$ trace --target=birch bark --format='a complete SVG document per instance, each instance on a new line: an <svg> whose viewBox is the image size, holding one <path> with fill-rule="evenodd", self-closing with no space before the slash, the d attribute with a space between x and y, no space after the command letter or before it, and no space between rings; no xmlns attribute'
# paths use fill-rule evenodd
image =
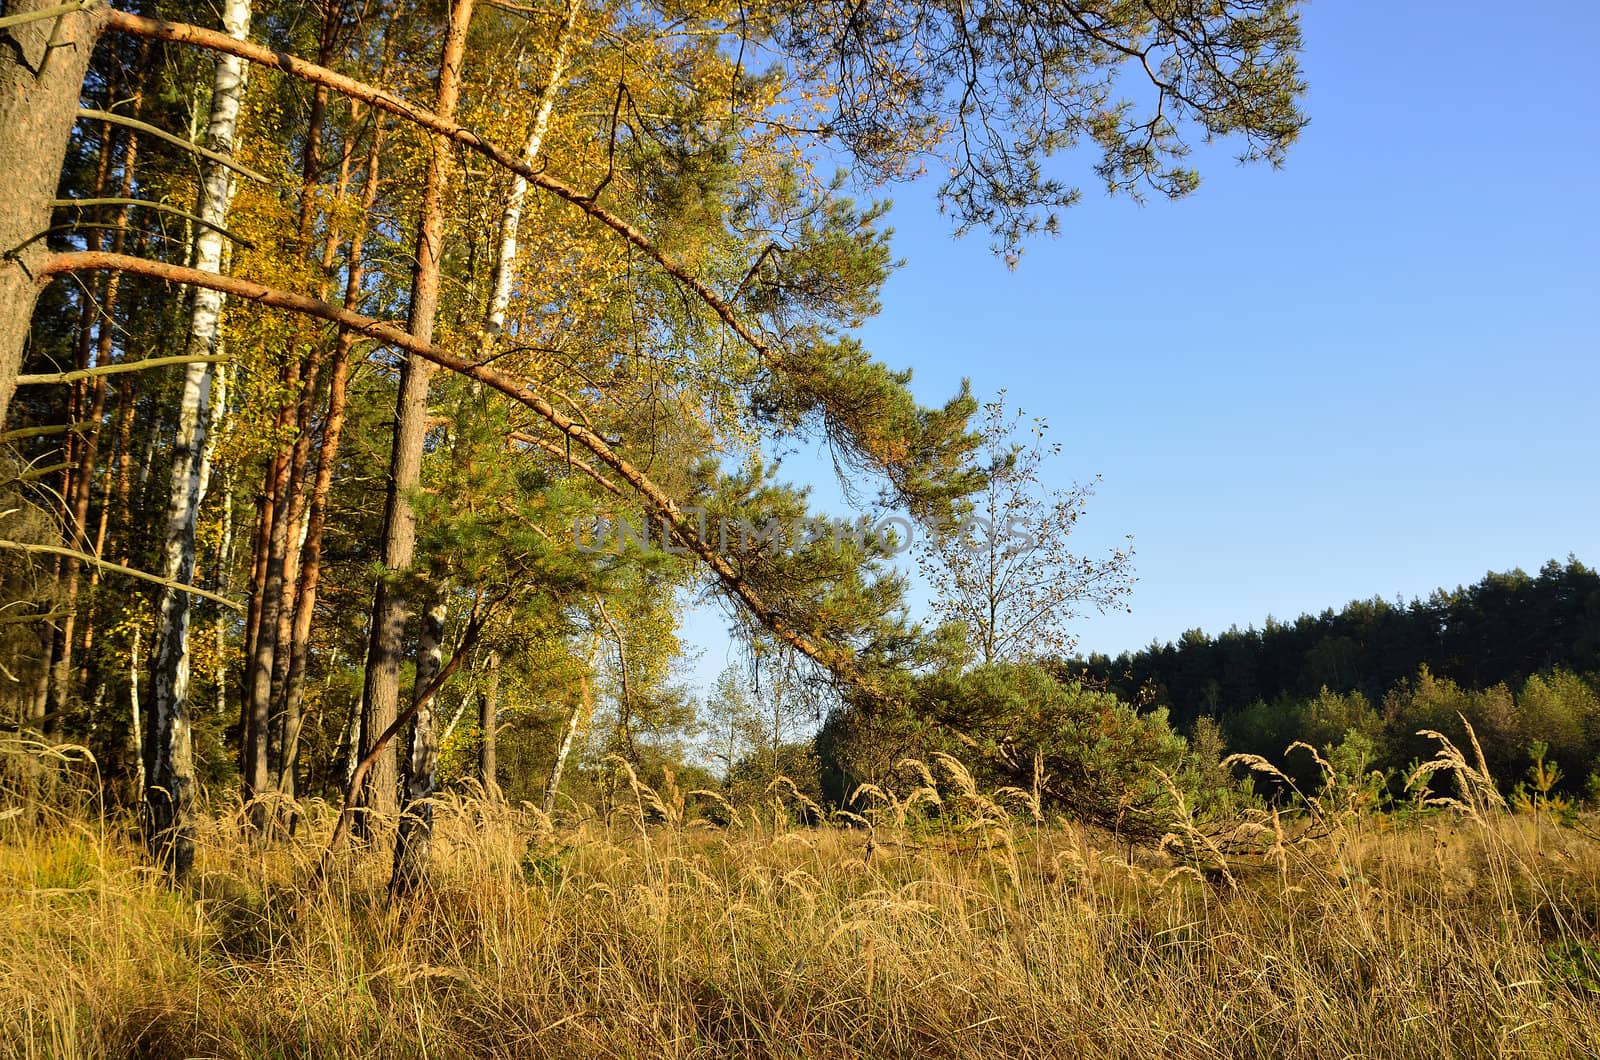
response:
<svg viewBox="0 0 1600 1060"><path fill-rule="evenodd" d="M194 772L189 710L191 596L168 586L161 592L146 755L147 840L154 855L178 881L187 876L193 861ZM169 582L190 583L194 574L196 529L206 474L215 362L192 362L185 370L164 535L162 576ZM228 157L232 155L247 67L237 56L217 55L205 146ZM225 226L232 187L229 170L214 162L205 164L198 214L210 224L197 228L195 252L196 268L209 272L221 271L225 246L218 228ZM210 357L217 347L224 299L220 291L196 289L186 352L191 357ZM251 18L251 0L225 0L222 22L229 37L246 40Z"/></svg>

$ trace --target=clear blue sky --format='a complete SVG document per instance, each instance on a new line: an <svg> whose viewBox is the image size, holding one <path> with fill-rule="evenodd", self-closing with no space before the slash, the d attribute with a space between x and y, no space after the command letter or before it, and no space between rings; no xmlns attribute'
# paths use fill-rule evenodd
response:
<svg viewBox="0 0 1600 1060"><path fill-rule="evenodd" d="M1058 160L1084 187L1084 202L1064 215L1061 237L1032 243L1015 273L991 255L981 234L953 241L924 187L893 188L896 254L906 259L863 337L882 361L915 369L918 396L940 402L967 376L980 396L1005 388L1025 411L1046 417L1063 448L1060 480L1105 476L1080 533L1086 547L1134 534L1138 580L1130 614L1091 618L1079 626L1080 649L1117 653L1197 627L1212 631L1339 606L1356 597L1415 595L1570 554L1600 563L1600 196L1600 85L1588 60L1557 42L1600 38L1600 7L1583 1L1551 4L1533 18L1490 3L1342 0L1309 5L1304 16L1310 124L1282 170L1237 166L1226 153L1197 155L1204 183L1189 199L1140 205L1100 193L1083 157ZM687 632L707 650L695 672L714 675L728 654L716 618L694 615ZM785 462L791 477L816 482L818 498L834 498L826 465L799 456Z"/></svg>

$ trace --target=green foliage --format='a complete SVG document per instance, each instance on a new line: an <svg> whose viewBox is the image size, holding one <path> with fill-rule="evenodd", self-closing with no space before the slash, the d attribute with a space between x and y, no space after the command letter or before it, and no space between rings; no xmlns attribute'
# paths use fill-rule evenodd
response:
<svg viewBox="0 0 1600 1060"><path fill-rule="evenodd" d="M1548 960L1551 977L1554 981L1565 985L1581 995L1600 996L1600 946L1577 938L1566 938L1549 946L1545 952Z"/></svg>
<svg viewBox="0 0 1600 1060"><path fill-rule="evenodd" d="M1324 793L1333 797L1335 806L1359 812L1382 808L1388 804L1395 781L1394 771L1375 768L1378 760L1378 745L1374 737L1361 729L1351 728L1339 740L1326 746L1324 759L1328 766L1323 784Z"/></svg>
<svg viewBox="0 0 1600 1060"><path fill-rule="evenodd" d="M1212 718L1204 717L1198 720L1188 742L1188 747L1178 785L1195 820L1202 823L1236 820L1243 810L1259 807L1260 800L1255 791L1254 774L1241 777L1221 764L1228 752L1222 729Z"/></svg>
<svg viewBox="0 0 1600 1060"><path fill-rule="evenodd" d="M980 787L1016 789L1036 796L1041 807L1133 837L1158 838L1171 822L1171 782L1185 767L1188 747L1167 723L1165 711L1141 712L1111 694L1056 680L1045 668L1026 664L998 664L965 671L938 671L917 679L910 700L897 706L857 703L829 720L816 742L827 795L835 799L855 784L876 783L898 770L905 759L929 760L937 752L962 760Z"/></svg>
<svg viewBox="0 0 1600 1060"><path fill-rule="evenodd" d="M1160 774L1177 775L1186 749L1184 741L1169 727L1164 709L1142 714L1111 694L1057 681L1046 671L1030 664L981 667L961 676L935 675L923 687L922 708L931 716L952 725L976 741L983 754L979 769L995 781L1039 792L1066 813L1125 833L1150 834L1165 828L1169 794Z"/></svg>
<svg viewBox="0 0 1600 1060"><path fill-rule="evenodd" d="M1471 744L1465 726L1470 724L1482 749L1492 778L1501 783L1510 783L1520 772L1529 741L1523 734L1515 700L1503 684L1481 691L1467 690L1448 678L1438 677L1424 666L1414 680L1401 683L1385 697L1386 757L1392 762L1427 756L1434 741L1420 732L1436 730L1463 748Z"/></svg>
<svg viewBox="0 0 1600 1060"><path fill-rule="evenodd" d="M959 232L981 227L993 233L996 249L1014 260L1020 240L1032 232L1057 230L1057 212L1079 200L1078 188L1045 170L1050 157L1087 141L1099 151L1093 170L1111 193L1180 197L1196 188L1199 176L1183 162L1189 151L1187 136L1240 138L1242 158L1280 162L1306 120L1297 107L1305 89L1296 60L1301 38L1294 0L1236 0L1199 5L1173 1L1099 4L1087 13L1076 7L993 0L953 6L934 3L865 5L838 0L778 4L783 16L779 40L795 66L836 86L837 108L831 128L868 172L884 178L897 176L930 153L945 176L939 187L940 205L954 216Z"/></svg>
<svg viewBox="0 0 1600 1060"><path fill-rule="evenodd" d="M1325 686L1306 707L1301 717L1299 738L1315 747L1326 748L1348 740L1353 732L1370 746L1381 735L1383 722L1379 713L1359 691L1346 694L1332 693Z"/></svg>
<svg viewBox="0 0 1600 1060"><path fill-rule="evenodd" d="M1531 676L1515 694L1502 684L1477 691L1435 674L1424 665L1412 679L1399 682L1383 697L1381 714L1358 692L1339 694L1323 688L1313 700L1255 704L1226 718L1224 725L1234 749L1270 759L1303 790L1314 790L1333 779L1305 746L1289 750L1296 743L1314 748L1332 765L1341 785L1361 789L1363 801L1380 801L1399 790L1399 778L1409 774L1412 765L1432 757L1436 731L1463 748L1476 739L1494 780L1510 793L1514 784L1528 788L1527 803L1581 794L1580 780L1600 757L1600 744L1593 740L1600 701L1589 682L1563 669ZM1384 780L1383 792L1369 782L1374 773Z"/></svg>
<svg viewBox="0 0 1600 1060"><path fill-rule="evenodd" d="M791 802L799 795L818 803L822 795L819 754L810 741L781 743L775 747L757 750L735 763L728 779L726 789L729 800L737 805L770 803L775 796L782 801Z"/></svg>

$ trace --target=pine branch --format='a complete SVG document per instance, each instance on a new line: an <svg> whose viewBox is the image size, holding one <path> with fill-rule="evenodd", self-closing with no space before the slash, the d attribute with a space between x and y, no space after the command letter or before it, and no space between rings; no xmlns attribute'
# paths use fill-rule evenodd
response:
<svg viewBox="0 0 1600 1060"><path fill-rule="evenodd" d="M708 566L724 589L742 604L752 617L781 641L845 680L864 685L864 679L848 650L798 631L706 540L661 486L621 455L600 435L555 408L544 396L503 373L453 355L393 325L349 311L321 300L236 277L220 275L125 255L97 252L75 252L56 255L42 263L42 278L79 271L114 269L212 289L264 305L318 317L421 357L445 369L476 380L537 413L561 433L582 446L625 481L667 521L679 543Z"/></svg>

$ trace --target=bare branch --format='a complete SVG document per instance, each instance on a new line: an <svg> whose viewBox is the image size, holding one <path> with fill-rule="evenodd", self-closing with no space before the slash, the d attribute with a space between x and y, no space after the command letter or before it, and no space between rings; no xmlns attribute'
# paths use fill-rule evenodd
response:
<svg viewBox="0 0 1600 1060"><path fill-rule="evenodd" d="M49 18L58 17L85 10L98 5L102 0L75 0L77 1L45 9L0 17L0 29L6 29L11 27Z"/></svg>
<svg viewBox="0 0 1600 1060"><path fill-rule="evenodd" d="M597 469L580 458L574 457L560 445L548 439L524 431L516 431L508 436L511 441L526 443L540 448L580 471L593 480L608 492L620 498L623 494L622 489Z"/></svg>
<svg viewBox="0 0 1600 1060"><path fill-rule="evenodd" d="M51 205L60 208L81 208L95 206L136 206L174 215L213 230L230 240L253 250L253 243L219 225L200 216L171 205L154 201L135 198L114 197L70 199L53 200Z"/></svg>
<svg viewBox="0 0 1600 1060"><path fill-rule="evenodd" d="M158 127L121 114L92 108L83 108L78 111L79 118L91 118L131 128L212 161L255 181L270 185L274 183L270 178L235 161L230 157L208 149Z"/></svg>
<svg viewBox="0 0 1600 1060"><path fill-rule="evenodd" d="M16 378L16 386L56 384L66 384L89 378L119 374L179 364L196 363L226 363L232 359L227 355L211 355L200 357L192 357L185 355L173 355L70 371L61 373L20 375Z"/></svg>
<svg viewBox="0 0 1600 1060"><path fill-rule="evenodd" d="M190 585L163 578L154 574L104 560L89 554L60 546L0 540L0 548L32 553L41 553L68 557L113 572L118 573L158 585L205 598L241 613L246 610L245 606L218 594Z"/></svg>

